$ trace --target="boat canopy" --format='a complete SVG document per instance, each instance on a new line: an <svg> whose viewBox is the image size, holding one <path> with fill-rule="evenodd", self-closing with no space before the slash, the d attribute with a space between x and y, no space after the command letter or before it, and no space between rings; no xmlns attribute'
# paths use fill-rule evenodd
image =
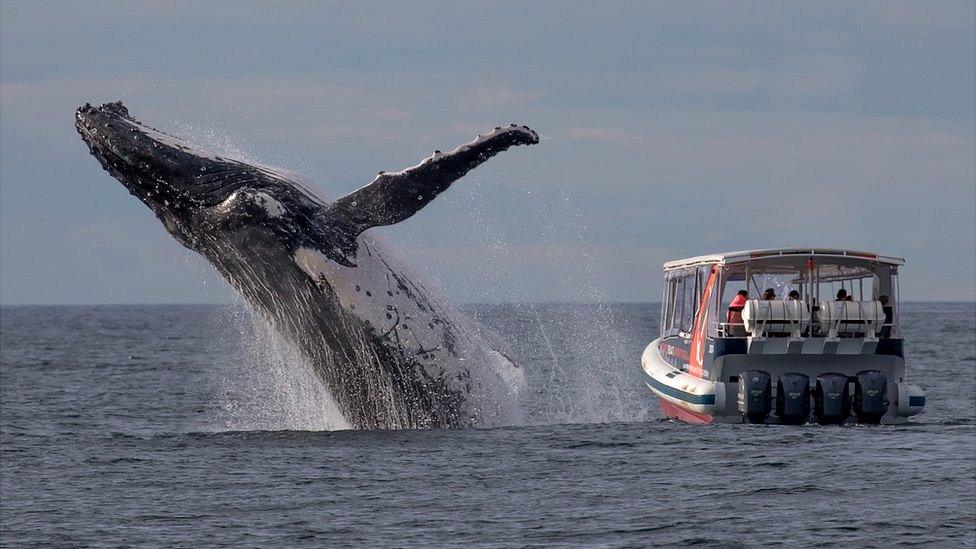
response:
<svg viewBox="0 0 976 549"><path fill-rule="evenodd" d="M850 264L869 262L881 263L894 266L899 266L905 263L904 258L883 255L872 252L834 248L810 248L795 247L791 248L762 249L704 255L680 260L670 261L664 264L664 271L714 264L723 265L731 265L741 263L746 263L758 260L784 259L784 273L790 270L792 260L804 261L811 256L815 258L830 258L834 260L848 259ZM774 261L764 261L764 263L777 263ZM841 264L846 262L836 262Z"/></svg>
<svg viewBox="0 0 976 549"><path fill-rule="evenodd" d="M661 336L690 335L702 311L709 310L705 324L709 335L713 337L746 337L744 329L749 327L738 316L749 304L735 301L754 301L766 309L776 308L803 307L812 328L801 324L793 327L813 338L827 333L827 329L818 330L827 303L834 308L841 307L835 303L852 301L857 314L880 310L884 312L883 337L898 337L898 272L905 259L870 252L835 248L794 247L745 251L706 255L665 263L663 284ZM794 322L804 316L790 312ZM857 330L841 331L846 337ZM745 298L737 297L743 291Z"/></svg>

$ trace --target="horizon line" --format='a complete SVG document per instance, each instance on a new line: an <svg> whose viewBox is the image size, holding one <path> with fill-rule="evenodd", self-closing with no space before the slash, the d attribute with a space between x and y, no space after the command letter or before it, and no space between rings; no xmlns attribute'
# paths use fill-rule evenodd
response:
<svg viewBox="0 0 976 549"><path fill-rule="evenodd" d="M122 307L205 306L231 306L244 305L244 303L230 302L137 302L115 303L25 303L0 303L0 308L19 307ZM608 300L606 301L489 301L453 302L453 304L462 306L469 305L578 305L623 304L660 304L660 301L616 300ZM902 300L901 304L976 304L976 299L937 299L935 300Z"/></svg>

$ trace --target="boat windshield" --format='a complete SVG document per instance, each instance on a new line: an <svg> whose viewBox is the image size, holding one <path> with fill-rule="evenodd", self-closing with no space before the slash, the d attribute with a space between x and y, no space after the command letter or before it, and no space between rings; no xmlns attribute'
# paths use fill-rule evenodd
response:
<svg viewBox="0 0 976 549"><path fill-rule="evenodd" d="M899 337L897 310L897 266L857 257L778 256L727 265L720 272L720 291L709 305L715 307L716 315L710 331L718 337L746 337L747 325L743 322L741 310L748 300L793 302L777 307L785 313L804 320L803 337L832 336L844 337L847 331L829 332L824 324L840 315L844 323L837 325L845 329L857 323L871 325L873 336L885 338ZM865 336L864 332L855 330L850 336ZM877 320L869 321L871 314L878 316Z"/></svg>

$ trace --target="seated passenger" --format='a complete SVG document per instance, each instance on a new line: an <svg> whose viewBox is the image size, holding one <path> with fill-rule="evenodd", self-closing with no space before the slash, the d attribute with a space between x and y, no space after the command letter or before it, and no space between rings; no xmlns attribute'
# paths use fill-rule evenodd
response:
<svg viewBox="0 0 976 549"><path fill-rule="evenodd" d="M744 336L745 332L743 324L742 311L748 299L748 291L744 290L739 290L730 303L728 308L727 321L730 325L727 329L728 334L732 336Z"/></svg>
<svg viewBox="0 0 976 549"><path fill-rule="evenodd" d="M767 288L764 292L762 296L762 299L768 301L774 300L776 298L776 294L774 289L772 288Z"/></svg>
<svg viewBox="0 0 976 549"><path fill-rule="evenodd" d="M846 289L842 288L837 292L836 297L836 301L846 301L848 296Z"/></svg>

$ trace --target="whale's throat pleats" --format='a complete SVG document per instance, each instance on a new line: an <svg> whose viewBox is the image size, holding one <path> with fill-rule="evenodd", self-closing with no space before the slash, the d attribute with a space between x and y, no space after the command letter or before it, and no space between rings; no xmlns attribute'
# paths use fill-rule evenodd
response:
<svg viewBox="0 0 976 549"><path fill-rule="evenodd" d="M348 422L357 429L455 427L482 423L478 418L487 417L472 397L480 386L469 383L468 361L472 348L452 345L459 336L450 331L433 303L424 306L424 299L407 298L393 290L394 297L378 289L384 287L399 289L399 285L384 286L385 275L373 278L372 261L355 268L340 266L318 253L305 248L293 257L286 257L289 251L257 229L240 230L223 243L214 262L220 272L270 324L279 333L295 345L327 387ZM377 258L377 243L364 243ZM386 320L386 311L392 311L397 323ZM418 332L422 323L430 333ZM453 342L450 350L443 344L445 340Z"/></svg>

